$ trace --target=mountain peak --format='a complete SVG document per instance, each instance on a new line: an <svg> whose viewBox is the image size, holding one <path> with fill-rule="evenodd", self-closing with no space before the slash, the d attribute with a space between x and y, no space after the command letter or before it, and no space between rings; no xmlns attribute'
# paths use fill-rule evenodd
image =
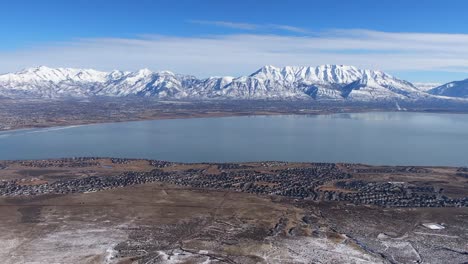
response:
<svg viewBox="0 0 468 264"><path fill-rule="evenodd" d="M162 70L164 71L158 71L157 73L160 75L171 75L175 76L176 75L172 72L167 70Z"/></svg>
<svg viewBox="0 0 468 264"><path fill-rule="evenodd" d="M41 66L25 68L15 73L18 73L16 74L27 73L31 73L45 71L52 71L53 69L49 67L42 65Z"/></svg>
<svg viewBox="0 0 468 264"><path fill-rule="evenodd" d="M149 75L153 74L153 72L147 68L144 68L139 70L135 73L138 75Z"/></svg>
<svg viewBox="0 0 468 264"><path fill-rule="evenodd" d="M382 73L377 71L361 70L354 66L340 65L327 64L325 65L320 65L315 67L293 66L287 66L279 68L269 65L263 67L249 76L265 80L267 79L272 80L291 83L296 82L300 82L313 83L317 82L324 83L342 83L344 84L353 82L360 79L373 79L378 78Z"/></svg>
<svg viewBox="0 0 468 264"><path fill-rule="evenodd" d="M287 98L349 100L405 100L431 96L417 89L410 83L398 79L379 71L363 70L353 66L328 64L314 67L296 66L277 67L272 65L266 65L250 75L236 78L230 77L213 77L202 80L192 76L177 74L167 71L154 72L146 68L131 72L115 71L109 72L102 72L90 69L54 68L43 66L28 69L22 72L0 75L0 96L14 97L19 96L44 97L89 96L125 96L129 95L144 96L152 96L160 98L197 99L217 98L224 99L283 99Z"/></svg>
<svg viewBox="0 0 468 264"><path fill-rule="evenodd" d="M52 70L52 68L42 65L39 66L31 69L38 70Z"/></svg>
<svg viewBox="0 0 468 264"><path fill-rule="evenodd" d="M262 69L268 71L275 70L279 69L275 66L271 65L266 65L261 68Z"/></svg>
<svg viewBox="0 0 468 264"><path fill-rule="evenodd" d="M264 66L260 68L255 72L252 74L250 75L252 76L256 74L261 72L266 73L272 72L273 71L278 70L278 68L272 65L264 65Z"/></svg>

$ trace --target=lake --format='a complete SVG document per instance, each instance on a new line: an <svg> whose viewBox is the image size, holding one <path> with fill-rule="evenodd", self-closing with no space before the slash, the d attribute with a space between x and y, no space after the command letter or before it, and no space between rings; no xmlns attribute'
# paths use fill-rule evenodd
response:
<svg viewBox="0 0 468 264"><path fill-rule="evenodd" d="M283 161L322 162L343 162L392 165L431 165L468 166L468 115L460 114L443 114L396 112L381 113L355 113L308 116L259 116L158 120L37 129L0 132L0 159L39 159L86 156L122 157L156 159L181 162L234 162L274 160Z"/></svg>

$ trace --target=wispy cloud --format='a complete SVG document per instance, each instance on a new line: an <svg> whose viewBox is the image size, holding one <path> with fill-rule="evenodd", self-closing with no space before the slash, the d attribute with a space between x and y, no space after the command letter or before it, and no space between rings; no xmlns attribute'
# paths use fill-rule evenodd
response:
<svg viewBox="0 0 468 264"><path fill-rule="evenodd" d="M293 32L298 33L307 34L312 33L311 31L303 28L293 26L285 25L270 24L266 26L269 27L276 29Z"/></svg>
<svg viewBox="0 0 468 264"><path fill-rule="evenodd" d="M243 30L254 31L270 31L274 30L285 31L296 33L305 34L312 33L308 30L303 28L287 25L273 24L262 24L242 23L226 21L222 21L200 20L190 20L187 22L202 25L206 25L231 28Z"/></svg>
<svg viewBox="0 0 468 264"><path fill-rule="evenodd" d="M196 20L189 20L190 23L202 25L209 25L236 29L249 30L254 30L259 28L259 25L247 23L240 23L224 21L216 21Z"/></svg>
<svg viewBox="0 0 468 264"><path fill-rule="evenodd" d="M262 65L270 64L279 66L294 65L346 64L366 68L397 72L408 71L435 71L468 72L468 34L395 33L366 30L334 30L310 36L290 36L261 33L220 35L197 37L150 36L138 38L105 38L85 39L8 52L0 52L0 73L37 65L48 65L54 67L88 67L106 70L118 69L131 70L146 67L156 70L166 69L181 73L191 73L199 76L220 75L234 75L249 74Z"/></svg>

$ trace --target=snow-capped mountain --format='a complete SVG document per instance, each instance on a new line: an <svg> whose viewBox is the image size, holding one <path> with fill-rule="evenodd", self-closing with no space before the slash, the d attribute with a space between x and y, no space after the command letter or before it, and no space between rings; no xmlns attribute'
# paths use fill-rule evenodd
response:
<svg viewBox="0 0 468 264"><path fill-rule="evenodd" d="M35 68L30 68L19 72L0 75L0 93L7 96L24 95L28 95L42 97L81 96L87 96L93 94L94 89L97 85L106 81L108 77L108 73L92 70L80 69L60 68L54 69L43 66Z"/></svg>
<svg viewBox="0 0 468 264"><path fill-rule="evenodd" d="M448 83L432 89L428 91L430 94L443 96L454 97L468 98L468 79L467 79L460 81L456 81Z"/></svg>
<svg viewBox="0 0 468 264"><path fill-rule="evenodd" d="M418 89L409 82L398 79L381 71L362 70L352 66L336 65L324 65L316 67L283 67L265 66L248 76L235 77L212 77L198 80L195 76L175 74L169 71L153 72L147 69L131 72L118 71L104 72L88 69L50 68L43 66L24 70L19 72L0 75L0 96L15 97L41 97L50 98L73 97L110 96L127 96L131 95L173 99L322 99L367 101L372 100L409 100L434 97Z"/></svg>
<svg viewBox="0 0 468 264"><path fill-rule="evenodd" d="M352 99L361 100L384 99L400 99L417 98L421 93L411 83L398 79L380 71L362 70L352 66L336 65L324 65L316 67L289 67L278 68L271 66L266 66L249 76L260 84L264 90L284 91L285 86L287 88L284 95L293 97L298 94L302 97L312 97L318 99Z"/></svg>

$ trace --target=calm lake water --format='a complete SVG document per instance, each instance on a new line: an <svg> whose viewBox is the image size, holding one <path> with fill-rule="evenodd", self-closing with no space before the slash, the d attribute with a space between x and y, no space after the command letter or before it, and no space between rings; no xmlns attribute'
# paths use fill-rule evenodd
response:
<svg viewBox="0 0 468 264"><path fill-rule="evenodd" d="M340 114L313 116L258 116L147 121L91 125L72 127L10 131L0 133L0 159L38 159L83 156L95 156L141 158L186 162L230 162L271 160L317 162L347 162L394 165L435 165L468 166L468 115L456 114L399 113L374 113Z"/></svg>

